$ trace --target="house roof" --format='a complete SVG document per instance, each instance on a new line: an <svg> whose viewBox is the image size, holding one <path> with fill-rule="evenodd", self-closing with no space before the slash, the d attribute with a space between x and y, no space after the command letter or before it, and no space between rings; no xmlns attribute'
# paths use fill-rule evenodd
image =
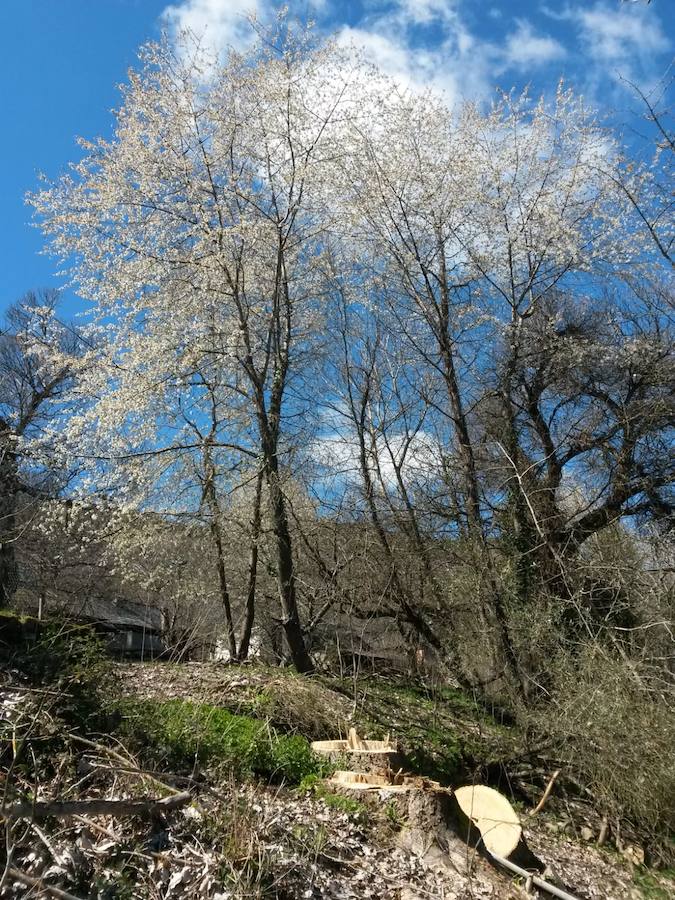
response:
<svg viewBox="0 0 675 900"><path fill-rule="evenodd" d="M160 631L162 624L162 616L160 610L145 604L121 598L108 599L91 597L82 602L80 609L74 609L73 613L79 617L104 625L150 631Z"/></svg>
<svg viewBox="0 0 675 900"><path fill-rule="evenodd" d="M106 626L112 629L131 629L149 632L158 632L162 630L162 615L161 610L143 603L124 598L118 598L89 596L84 599L79 599L57 607L47 606L47 616L54 615ZM19 596L17 608L31 615L37 615L39 604L37 597L32 593Z"/></svg>

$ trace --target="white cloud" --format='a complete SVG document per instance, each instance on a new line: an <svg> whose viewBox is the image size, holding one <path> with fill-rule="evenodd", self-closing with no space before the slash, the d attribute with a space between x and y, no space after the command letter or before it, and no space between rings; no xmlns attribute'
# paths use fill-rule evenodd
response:
<svg viewBox="0 0 675 900"><path fill-rule="evenodd" d="M365 56L388 74L405 83L416 81L413 71L413 53L409 48L388 36L364 29L345 26L340 31L338 35L338 42L346 47L352 45L363 51Z"/></svg>
<svg viewBox="0 0 675 900"><path fill-rule="evenodd" d="M421 89L431 87L443 93L446 101L451 106L464 98L481 99L490 93L491 45L477 41L457 20L446 24L440 35L441 41L433 46L422 47L411 44L407 31L391 23L369 22L367 27L343 27L338 35L339 42L362 50L366 58L377 65L403 88Z"/></svg>
<svg viewBox="0 0 675 900"><path fill-rule="evenodd" d="M399 17L403 20L415 24L430 24L435 21L448 21L456 17L456 3L452 0L398 0L397 4Z"/></svg>
<svg viewBox="0 0 675 900"><path fill-rule="evenodd" d="M211 49L218 52L230 46L240 47L251 42L253 35L248 19L250 15L261 12L261 4L256 0L184 0L184 2L166 7L161 17L172 33L177 33L184 30L191 31Z"/></svg>
<svg viewBox="0 0 675 900"><path fill-rule="evenodd" d="M610 7L604 3L598 3L590 9L578 7L570 14L579 27L581 38L595 57L610 62L625 63L633 56L643 56L647 57L664 52L669 49L670 43L663 31L659 19L645 6L632 6Z"/></svg>
<svg viewBox="0 0 675 900"><path fill-rule="evenodd" d="M566 56L566 50L559 42L549 36L536 34L528 21L522 19L517 21L517 28L507 38L504 50L504 58L506 66L515 68L524 69L547 64L552 61L561 59Z"/></svg>
<svg viewBox="0 0 675 900"><path fill-rule="evenodd" d="M579 57L582 62L583 76L587 92L606 104L612 80L622 77L638 83L646 90L660 77L667 61L664 56L673 46L663 28L657 4L610 3L605 0L598 0L594 4L570 5L555 10L543 4L540 10L552 20L571 23L577 32Z"/></svg>
<svg viewBox="0 0 675 900"><path fill-rule="evenodd" d="M514 19L507 25L508 10L494 5L486 11L489 16L502 18L501 37L487 36L469 26L460 0L393 0L387 5L366 1L360 21L341 25L337 40L362 48L364 55L407 89L431 87L443 92L450 106L464 99L489 100L499 80L505 89L508 71L521 75L567 59L568 76L584 83L587 93L606 100L602 93L618 72L643 85L658 72L659 56L671 46L654 5L620 4L604 0L583 4L578 0L551 10L544 5L537 8L569 34L570 26L576 33L576 47L563 45L557 33L547 34L527 18ZM171 34L187 28L200 37L208 48L220 51L230 46L242 49L251 43L255 34L248 21L248 14L255 14L261 22L269 22L280 8L278 0L170 0L161 17ZM290 0L290 16L316 15L320 24L331 30L345 22L343 5L331 0Z"/></svg>
<svg viewBox="0 0 675 900"><path fill-rule="evenodd" d="M398 0L396 6L388 12L369 17L357 26L344 26L339 33L341 43L351 43L363 50L366 56L404 87L432 87L443 92L450 106L463 99L486 99L491 95L499 75L510 69L520 70L538 67L566 57L566 50L562 44L549 35L537 33L526 19L516 20L516 28L500 43L480 38L467 27L459 15L457 3L452 0ZM435 25L431 42L421 46L414 26Z"/></svg>
<svg viewBox="0 0 675 900"><path fill-rule="evenodd" d="M431 86L443 92L451 105L463 97L482 98L489 93L488 73L492 63L493 49L489 43L480 41L465 28L459 17L457 0L396 0L386 11L367 12L359 23L352 26L345 25L338 31L338 40L344 44L352 44L364 51L364 55L403 86L417 88ZM272 0L176 0L163 11L161 18L172 35L184 30L192 31L209 49L220 52L228 47L243 48L252 42L254 33L248 22L248 15L254 14L262 21L269 20L280 5ZM290 15L306 13L308 9L320 18L329 13L339 15L339 6L328 0L303 0L302 4L290 3ZM423 46L413 39L413 31L420 26L432 27L432 44Z"/></svg>
<svg viewBox="0 0 675 900"><path fill-rule="evenodd" d="M369 457L369 464L372 469L371 473L374 479L381 477L386 490L395 490L397 483L396 466L400 466L405 480L426 479L440 474L439 447L430 434L421 431L410 440L405 434L389 433L387 441L380 437L376 446L377 469L374 458ZM309 448L309 455L315 464L324 469L328 478L340 480L348 484L359 484L361 479L359 447L355 435L339 436L335 434L316 439Z"/></svg>

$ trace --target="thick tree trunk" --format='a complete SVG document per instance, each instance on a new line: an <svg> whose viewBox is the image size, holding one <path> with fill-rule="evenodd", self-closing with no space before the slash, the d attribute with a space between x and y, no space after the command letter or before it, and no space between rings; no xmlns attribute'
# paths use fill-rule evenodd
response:
<svg viewBox="0 0 675 900"><path fill-rule="evenodd" d="M443 374L450 407L450 412L457 440L466 504L467 523L469 534L475 537L483 534L480 504L480 494L474 453L455 369L453 355L448 336L443 334L440 347L443 360Z"/></svg>
<svg viewBox="0 0 675 900"><path fill-rule="evenodd" d="M16 589L18 575L13 542L4 540L0 544L0 608L6 608L10 606ZM5 515L0 514L5 520Z"/></svg>
<svg viewBox="0 0 675 900"><path fill-rule="evenodd" d="M235 298L240 308L240 326L246 349L243 364L252 388L264 468L264 476L268 486L270 511L275 539L278 587L284 632L293 663L298 671L304 673L313 671L314 667L307 650L297 607L292 542L284 496L279 475L278 446L282 415L282 404L288 370L292 338L293 302L290 294L286 270L285 251L287 229L292 228L292 220L279 227L275 282L267 334L264 363L260 368L255 364L247 309Z"/></svg>
<svg viewBox="0 0 675 900"><path fill-rule="evenodd" d="M233 661L238 658L235 633L228 586L226 574L225 562L221 529L218 520L212 520L210 528L216 550L217 560L217 566L221 599L225 615L230 660Z"/></svg>
<svg viewBox="0 0 675 900"><path fill-rule="evenodd" d="M359 461L365 496L369 511L371 521L390 568L392 583L397 596L396 598L404 619L422 637L433 647L438 650L442 649L441 641L419 611L415 610L409 602L399 576L395 558L385 529L380 519L377 507L369 463L365 437L365 421L369 394L366 390L362 395L359 409L353 408L352 412L359 445Z"/></svg>
<svg viewBox="0 0 675 900"><path fill-rule="evenodd" d="M445 248L443 242L439 239L439 257L441 265L440 278L440 297L438 305L433 302L434 296L432 291L430 299L438 317L437 322L430 321L432 331L437 331L436 337L441 358L443 375L450 408L450 416L452 420L457 440L466 500L468 530L473 536L482 538L484 533L481 513L480 494L475 457L469 431L464 404L455 366L455 354L451 330L451 302L445 259Z"/></svg>
<svg viewBox="0 0 675 900"><path fill-rule="evenodd" d="M439 348L443 364L443 373L453 425L457 439L464 491L466 499L466 509L468 533L480 557L476 562L484 567L487 578L487 588L491 594L490 601L480 599L482 617L488 626L491 617L496 627L496 643L504 658L513 683L523 698L527 690L509 632L507 616L487 539L481 512L480 491L474 452L459 382L455 368L454 353L450 329L450 300L447 287L447 278L444 261L442 267L442 282L438 329Z"/></svg>
<svg viewBox="0 0 675 900"><path fill-rule="evenodd" d="M514 308L511 325L509 355L501 385L502 400L506 422L505 444L513 470L509 480L508 494L512 514L511 533L512 555L515 572L516 594L521 603L526 603L532 591L533 548L537 545L535 527L523 491L522 476L519 466L521 457L518 433L517 414L514 402L515 376L520 350L520 330L522 322ZM519 662L509 636L507 614L498 587L495 594L495 612L503 640L508 662L524 700L528 700L530 693L530 684Z"/></svg>
<svg viewBox="0 0 675 900"><path fill-rule="evenodd" d="M282 615L282 625L292 660L298 672L307 673L314 670L314 665L307 651L299 617L295 588L295 580L292 550L292 543L283 491L281 485L275 453L268 455L266 462L266 477L269 493L271 515L274 532L276 551L278 589Z"/></svg>

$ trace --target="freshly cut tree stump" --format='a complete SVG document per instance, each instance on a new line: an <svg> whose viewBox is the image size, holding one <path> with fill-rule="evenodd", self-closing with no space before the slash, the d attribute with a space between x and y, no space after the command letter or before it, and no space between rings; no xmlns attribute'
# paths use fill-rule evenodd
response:
<svg viewBox="0 0 675 900"><path fill-rule="evenodd" d="M366 740L361 738L358 734L355 728L351 728L347 739L320 741L313 742L311 746L314 751L319 753L338 752L344 753L355 752L378 753L393 753L397 752L397 746L388 739L382 740Z"/></svg>
<svg viewBox="0 0 675 900"><path fill-rule="evenodd" d="M490 854L506 859L522 844L522 830L518 817L509 802L495 790L481 785L462 787L454 791L424 777L347 771L336 771L326 783L339 792L360 792L373 803L393 803L397 816L405 823L399 836L399 844L415 854L431 869L451 869L464 873L468 871L473 848L481 841Z"/></svg>
<svg viewBox="0 0 675 900"><path fill-rule="evenodd" d="M393 804L397 816L404 824L398 838L399 845L419 857L428 869L466 873L470 867L466 844L456 833L456 812L451 790L440 787L439 783L423 777L397 774L389 777L383 774L348 771L337 771L325 782L335 790L348 793L360 792L364 800L373 805Z"/></svg>
<svg viewBox="0 0 675 900"><path fill-rule="evenodd" d="M338 785L343 788L358 790L378 790L384 787L392 786L393 782L385 775L374 773L368 773L346 770L338 770L327 780L331 784Z"/></svg>
<svg viewBox="0 0 675 900"><path fill-rule="evenodd" d="M362 739L353 727L346 740L315 741L311 745L313 751L326 757L334 763L339 764L340 760L348 755L350 765L354 771L387 773L399 771L403 766L404 760L396 745L388 739L382 741Z"/></svg>
<svg viewBox="0 0 675 900"><path fill-rule="evenodd" d="M498 791L483 785L469 785L454 790L454 799L461 812L479 831L484 845L489 852L503 858L508 858L519 845L522 835L522 828L518 817L511 805Z"/></svg>
<svg viewBox="0 0 675 900"><path fill-rule="evenodd" d="M409 792L415 790L440 791L449 792L438 783L422 776L404 775L400 773L370 773L348 770L336 770L326 782L347 789L364 790Z"/></svg>
<svg viewBox="0 0 675 900"><path fill-rule="evenodd" d="M457 833L453 799L450 790L441 789L427 789L409 786L405 811L405 824L397 840L401 847L415 854L427 868L436 871L449 871L464 875L468 873L471 865L471 857L468 846Z"/></svg>

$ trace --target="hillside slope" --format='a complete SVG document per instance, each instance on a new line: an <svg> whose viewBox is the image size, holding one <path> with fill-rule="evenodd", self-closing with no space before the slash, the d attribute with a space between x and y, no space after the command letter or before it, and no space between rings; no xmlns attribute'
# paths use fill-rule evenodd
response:
<svg viewBox="0 0 675 900"><path fill-rule="evenodd" d="M191 663L187 664L119 664L97 684L101 707L82 716L76 679L67 686L79 702L64 704L58 681L49 688L32 686L15 671L2 671L2 720L17 762L6 769L17 787L29 793L28 772L37 784L34 802L167 797L176 809L153 808L144 816L80 814L74 818L45 818L13 829L13 844L6 859L2 896L82 898L307 898L412 900L527 897L527 885L515 880L457 837L446 860L429 860L418 841L400 840L407 825L399 807L374 795L364 798L332 793L321 780L328 770L309 750L308 740L343 736L352 724L369 738L391 734L405 754L408 768L452 786L474 780L491 782L510 795L521 816L528 847L547 867L547 875L580 898L666 898L673 895L675 881L637 866L613 849L597 847L593 811L555 787L544 811L530 818L528 791L538 800L537 772L527 774L525 737L455 689L380 677L346 680L297 677L287 670ZM21 762L20 734L34 755L32 767Z"/></svg>

